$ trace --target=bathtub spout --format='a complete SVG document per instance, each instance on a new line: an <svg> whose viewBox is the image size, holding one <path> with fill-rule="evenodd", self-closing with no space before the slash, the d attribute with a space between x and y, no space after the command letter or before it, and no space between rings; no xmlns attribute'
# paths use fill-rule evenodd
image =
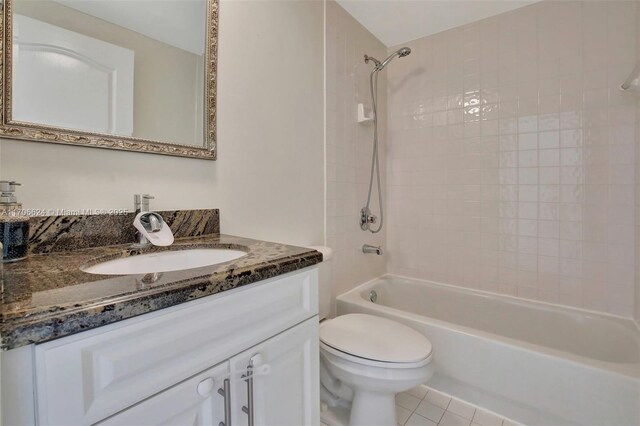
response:
<svg viewBox="0 0 640 426"><path fill-rule="evenodd" d="M363 253L368 254L373 253L377 255L382 255L383 251L381 247L379 246L374 246L366 244L362 246L362 249Z"/></svg>

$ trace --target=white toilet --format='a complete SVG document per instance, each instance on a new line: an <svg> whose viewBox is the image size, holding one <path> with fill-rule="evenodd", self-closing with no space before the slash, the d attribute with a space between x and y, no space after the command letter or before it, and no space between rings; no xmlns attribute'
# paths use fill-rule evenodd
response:
<svg viewBox="0 0 640 426"><path fill-rule="evenodd" d="M324 403L331 407L339 407L349 409L349 426L391 426L396 424L395 395L425 382L434 374L431 364L432 356L432 345L426 337L408 326L380 317L363 314L349 314L323 321L320 326L321 394ZM320 319L326 318L329 314L331 303L331 249L324 247L313 247L323 253L324 260L320 267L319 281Z"/></svg>

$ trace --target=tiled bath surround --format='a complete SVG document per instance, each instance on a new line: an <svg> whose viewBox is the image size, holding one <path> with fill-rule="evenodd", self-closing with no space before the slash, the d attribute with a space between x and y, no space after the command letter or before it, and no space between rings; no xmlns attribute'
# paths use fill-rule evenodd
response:
<svg viewBox="0 0 640 426"><path fill-rule="evenodd" d="M371 164L373 128L371 124L357 124L356 103L364 103L370 108L369 76L372 66L364 63L363 57L365 53L380 58L386 57L386 47L334 1L326 2L327 24L326 68L327 88L326 217L326 244L334 249L333 291L335 296L384 273L386 266L386 256L362 255L361 248L363 244L385 245L385 231L375 235L361 231L358 222L358 212L365 205ZM386 131L386 78L382 72L379 82L379 127L381 146L381 166L384 190ZM378 212L376 195L372 202L374 214Z"/></svg>
<svg viewBox="0 0 640 426"><path fill-rule="evenodd" d="M618 88L635 64L637 28L636 1L546 1L408 43L414 52L388 69L389 128L388 133L388 272L627 316L633 316L635 260L635 189L636 93L622 93Z"/></svg>

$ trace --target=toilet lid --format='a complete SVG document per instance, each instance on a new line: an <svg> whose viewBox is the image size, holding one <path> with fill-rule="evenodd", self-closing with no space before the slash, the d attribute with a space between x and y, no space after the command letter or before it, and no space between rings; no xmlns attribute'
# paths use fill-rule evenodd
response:
<svg viewBox="0 0 640 426"><path fill-rule="evenodd" d="M409 327L391 320L375 316L363 314L347 314L322 323L320 327L320 341L342 352L359 357L382 362L401 363L413 363L421 361L429 357L432 351L432 346L430 342L424 335Z"/></svg>

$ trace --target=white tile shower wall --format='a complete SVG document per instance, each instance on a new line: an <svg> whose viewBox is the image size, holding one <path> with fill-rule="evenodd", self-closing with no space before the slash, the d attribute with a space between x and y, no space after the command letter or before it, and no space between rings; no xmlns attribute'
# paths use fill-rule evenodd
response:
<svg viewBox="0 0 640 426"><path fill-rule="evenodd" d="M334 249L334 287L334 296L342 293L385 272L386 264L385 256L365 255L360 251L363 244L385 245L385 231L375 235L363 232L358 225L359 210L366 202L372 150L372 125L357 124L357 103L363 102L370 107L369 82L370 65L363 63L364 53L377 57L385 56L387 48L337 4L328 0L326 26L327 107L326 198L326 239L327 245ZM384 179L385 170L384 139L386 135L386 91L385 76L381 74L379 91L381 148L381 165ZM377 212L377 197L373 197L373 212Z"/></svg>
<svg viewBox="0 0 640 426"><path fill-rule="evenodd" d="M635 154L636 94L620 92L619 87L635 64L637 26L636 1L546 1L408 43L414 52L388 69L389 139L388 150L389 272L527 298L569 305L626 316L633 316L635 276Z"/></svg>

